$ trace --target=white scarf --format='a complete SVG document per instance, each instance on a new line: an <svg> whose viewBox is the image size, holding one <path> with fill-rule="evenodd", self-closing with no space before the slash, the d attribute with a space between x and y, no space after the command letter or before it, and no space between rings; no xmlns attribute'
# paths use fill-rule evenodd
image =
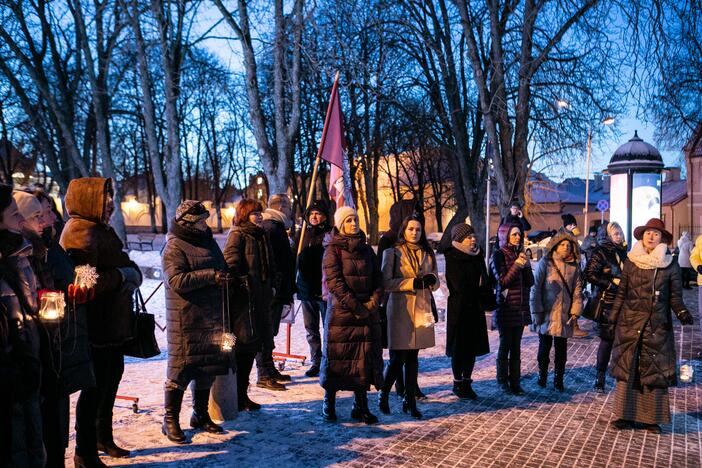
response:
<svg viewBox="0 0 702 468"><path fill-rule="evenodd" d="M658 244L650 253L647 253L643 245L643 241L637 241L633 246L631 250L628 254L628 258L639 268L644 269L648 269L665 268L670 265L673 259L671 254L669 253L667 244L663 243Z"/></svg>

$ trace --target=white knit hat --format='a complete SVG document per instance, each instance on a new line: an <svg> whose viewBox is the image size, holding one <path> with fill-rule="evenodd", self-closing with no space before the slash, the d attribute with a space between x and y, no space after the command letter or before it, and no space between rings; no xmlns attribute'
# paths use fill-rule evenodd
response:
<svg viewBox="0 0 702 468"><path fill-rule="evenodd" d="M28 219L37 214L42 212L42 204L33 194L19 190L13 192L13 196L17 204L19 213L26 219Z"/></svg>
<svg viewBox="0 0 702 468"><path fill-rule="evenodd" d="M357 216L357 212L354 208L347 206L344 206L337 208L334 214L334 224L337 229L341 232L342 230L342 226L345 220L350 216Z"/></svg>

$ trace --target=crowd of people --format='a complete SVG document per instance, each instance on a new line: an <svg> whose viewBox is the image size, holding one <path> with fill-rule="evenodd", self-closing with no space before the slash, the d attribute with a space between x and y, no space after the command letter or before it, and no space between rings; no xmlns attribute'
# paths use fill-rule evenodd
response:
<svg viewBox="0 0 702 468"><path fill-rule="evenodd" d="M327 202L317 199L305 210L303 228L295 231L291 203L286 194L271 195L266 208L257 200L241 199L223 249L218 245L207 223L210 214L202 202L186 199L177 209L162 252L166 304L168 357L164 388L163 435L177 445L189 442L178 421L185 392L191 387L193 409L190 427L215 434L224 431L210 416L211 389L217 378L234 372L238 411L256 411L262 407L248 397L249 377L256 363L258 388L283 392L292 376L279 373L273 361L274 338L296 295L301 304L310 356L306 377L317 378L324 391L321 415L324 421L337 422L336 401L337 392L354 392L351 418L369 425L378 422L367 396L373 386L378 390L377 407L382 414L391 414L391 387L402 397L402 411L417 419L423 417L418 404L425 396L418 384L420 350L436 346L435 325L441 318L432 293L441 286L437 256L427 239L423 213L413 200L401 200L390 209L390 229L382 235L376 252L368 243L354 208L343 206L331 213ZM448 293L445 354L450 358L454 393L459 399L478 399L472 379L476 358L490 353L485 312L492 312L492 326L499 331L495 378L504 392L518 396L526 394L522 373L521 341L526 326L539 335L537 386L547 388L553 348L553 389L564 393L569 338L576 336L581 315L596 321L599 338L594 391L604 392L607 372L616 379L613 409L616 429L644 429L658 434L670 420L669 387L676 385L677 373L672 314L685 326L694 322L681 297L695 273L702 286L702 235L694 243L685 232L674 255L671 250L672 236L658 218L634 229L635 244L628 248L623 230L613 219L590 231L581 246L575 217L563 214L563 227L553 235L534 268L524 252L524 237L531 227L516 202L500 223L495 247L484 253L474 228L463 222L453 225L443 252ZM75 466L105 467L97 453L126 458L131 453L115 443L112 432L112 409L124 368L125 344L134 338L134 295L143 277L109 223L113 208L111 179L83 178L70 182L65 199L67 223L42 189L27 191L0 184L0 373L7 384L0 387L2 420L9 422L10 435L0 438L0 466L63 466L69 435L69 396L77 391ZM46 298L57 291L65 296L65 314L58 320L41 315ZM92 282L76 279L77 267L92 267ZM389 363L383 363L383 348L388 349Z"/></svg>

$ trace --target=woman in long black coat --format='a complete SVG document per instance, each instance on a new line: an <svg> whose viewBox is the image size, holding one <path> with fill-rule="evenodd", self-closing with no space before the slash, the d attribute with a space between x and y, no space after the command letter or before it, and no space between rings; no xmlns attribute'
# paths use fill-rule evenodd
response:
<svg viewBox="0 0 702 468"><path fill-rule="evenodd" d="M623 267L627 254L624 234L619 224L615 222L602 224L598 230L597 245L594 249L587 263L585 270L585 278L593 287L593 296L587 307L594 311L599 310L598 322L600 343L598 349L596 369L597 373L594 389L601 394L605 392L605 376L611 354L614 336L614 324L611 320L610 314L620 281Z"/></svg>
<svg viewBox="0 0 702 468"><path fill-rule="evenodd" d="M452 244L445 252L446 280L449 290L446 335L446 355L450 357L454 379L453 393L460 398L476 399L477 395L472 388L472 373L477 357L490 353L484 309L494 308L495 302L490 285L484 257L472 227L466 224L458 224L451 230Z"/></svg>
<svg viewBox="0 0 702 468"><path fill-rule="evenodd" d="M169 440L178 443L185 443L186 439L179 425L179 416L184 392L189 383L194 380L193 395L193 412L190 423L193 428L201 428L208 432L217 433L224 430L212 421L208 413L209 392L216 375L226 375L232 366L233 357L231 350L227 351L221 349L223 332L228 331L223 312L223 298L231 278L227 272L227 266L222 253L206 223L209 213L202 203L190 199L180 203L163 252L162 263L165 280L168 348L167 379L165 385L165 413L162 430Z"/></svg>
<svg viewBox="0 0 702 468"><path fill-rule="evenodd" d="M682 281L680 268L669 253L667 244L673 240L661 219L652 218L645 226L636 227L634 237L639 241L632 247L625 264L615 302L611 312L611 318L616 324L610 374L617 379L614 396L614 412L616 419L612 425L618 429L628 429L634 427L642 427L653 433L661 433L660 424L670 423L668 387L676 385L676 358L671 309L683 325L692 325L693 319L682 300Z"/></svg>
<svg viewBox="0 0 702 468"><path fill-rule="evenodd" d="M359 229L356 211L349 207L339 207L334 214L335 227L328 240L323 259L323 269L329 297L324 329L324 341L320 379L320 384L325 390L322 414L326 421L336 421L335 402L336 392L340 390L353 391L355 396L351 417L369 424L377 422L378 418L369 411L367 393L371 385L381 389L383 366L380 321L378 309L382 295L382 276L377 258L371 247L367 245L365 234Z"/></svg>

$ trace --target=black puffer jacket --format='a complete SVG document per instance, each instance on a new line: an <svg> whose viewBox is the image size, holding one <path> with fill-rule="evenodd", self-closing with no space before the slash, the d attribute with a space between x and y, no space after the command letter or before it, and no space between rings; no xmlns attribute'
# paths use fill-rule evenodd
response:
<svg viewBox="0 0 702 468"><path fill-rule="evenodd" d="M322 301L322 260L324 252L323 240L325 236L331 229L326 220L315 227L307 224L303 241L303 245L297 260L297 275L296 279L298 299L304 301ZM299 231L295 240L295 245L298 246L300 241L301 231ZM307 218L310 213L306 213Z"/></svg>
<svg viewBox="0 0 702 468"><path fill-rule="evenodd" d="M594 248L585 268L585 276L587 281L593 285L593 295L587 306L595 310L601 306L599 334L602 339L612 340L614 336L614 324L610 318L610 312L615 300L618 287L613 281L621 278L623 265L626 258L626 248L613 243L606 234L606 230L601 227L598 236L598 245Z"/></svg>
<svg viewBox="0 0 702 468"><path fill-rule="evenodd" d="M168 358L167 379L181 381L183 372L195 378L199 375L222 375L227 373L232 361L232 352L222 352L220 346L224 329L223 318L223 288L215 283L215 275L217 271L227 271L227 265L218 244L214 240L210 231L198 233L175 224L168 235L162 256L162 264L165 288L168 347Z"/></svg>
<svg viewBox="0 0 702 468"><path fill-rule="evenodd" d="M271 248L271 254L276 266L273 285L276 289L276 300L282 304L288 304L292 302L295 291L295 257L292 251L288 234L284 223L285 215L279 211L268 208L264 213L264 219L262 226L269 240L269 244Z"/></svg>
<svg viewBox="0 0 702 468"><path fill-rule="evenodd" d="M680 267L675 261L664 268L641 269L630 260L626 260L620 284L610 316L616 324L610 372L617 380L628 382L634 375L635 357L637 346L641 347L638 368L641 384L652 387L665 388L676 384L676 358L671 309L679 317L689 314L682 300L682 285Z"/></svg>
<svg viewBox="0 0 702 468"><path fill-rule="evenodd" d="M498 306L495 320L498 327L517 327L531 324L531 319L529 303L530 299L530 289L534 282L533 272L529 263L520 269L515 263L521 248L509 245L508 236L511 229L517 225L501 225L498 230L498 236L500 248L494 251L490 262L491 272L495 280L495 289L496 301Z"/></svg>
<svg viewBox="0 0 702 468"><path fill-rule="evenodd" d="M320 378L320 385L329 391L344 390L366 390L372 385L379 389L382 384L382 375L383 367L380 319L377 308L382 296L382 276L378 260L371 247L366 244L364 233L350 237L341 235L335 228L328 238L323 260L326 283L330 296L324 329L324 344ZM376 306L372 310L366 309L363 304L372 300Z"/></svg>

